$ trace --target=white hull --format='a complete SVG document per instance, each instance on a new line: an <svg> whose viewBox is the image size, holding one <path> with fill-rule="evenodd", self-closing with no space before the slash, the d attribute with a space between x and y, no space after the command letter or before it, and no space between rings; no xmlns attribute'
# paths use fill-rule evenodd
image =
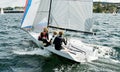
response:
<svg viewBox="0 0 120 72"><path fill-rule="evenodd" d="M4 14L4 11L2 7L1 10L1 14Z"/></svg>
<svg viewBox="0 0 120 72"><path fill-rule="evenodd" d="M29 33L32 37L34 42L40 47L44 48L44 49L49 51L58 55L74 61L79 62L83 62L95 60L99 58L99 57L110 56L111 51L112 53L111 48L100 46L88 44L86 44L82 42L80 41L82 40L75 39L71 39L69 40L67 45L63 45L64 49L60 50L61 51L55 50L53 45L47 46L49 47L44 47L40 41L38 41L38 35L40 34L36 33L30 32Z"/></svg>
<svg viewBox="0 0 120 72"><path fill-rule="evenodd" d="M113 16L116 16L118 14L115 12L114 11Z"/></svg>

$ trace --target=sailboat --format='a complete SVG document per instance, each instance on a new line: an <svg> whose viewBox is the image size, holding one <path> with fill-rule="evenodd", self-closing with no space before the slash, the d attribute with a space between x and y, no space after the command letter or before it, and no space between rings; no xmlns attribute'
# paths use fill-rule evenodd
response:
<svg viewBox="0 0 120 72"><path fill-rule="evenodd" d="M113 11L112 15L113 13L113 16L115 16L117 15L117 8L114 8Z"/></svg>
<svg viewBox="0 0 120 72"><path fill-rule="evenodd" d="M4 14L4 11L2 7L1 9L1 13L0 14Z"/></svg>
<svg viewBox="0 0 120 72"><path fill-rule="evenodd" d="M115 12L114 10L112 14L114 15L112 16L114 16L118 15L117 14L116 10Z"/></svg>
<svg viewBox="0 0 120 72"><path fill-rule="evenodd" d="M48 27L49 29L49 38L53 37L50 31L58 30L62 30L65 32L81 33L94 34L92 31L92 13L93 1L91 0L26 0L26 4L25 11L22 21L21 26L22 29L28 33L36 44L41 48L48 51L73 61L78 62L83 62L95 60L102 56L105 56L107 52L107 54L108 56L111 51L111 49L107 47L90 44L84 43L80 38L74 37L71 36L67 37L67 45L62 45L63 47L63 49L59 51L55 49L53 45L47 46L49 47L44 47L41 41L38 41L38 37L40 33L43 29L44 27Z"/></svg>

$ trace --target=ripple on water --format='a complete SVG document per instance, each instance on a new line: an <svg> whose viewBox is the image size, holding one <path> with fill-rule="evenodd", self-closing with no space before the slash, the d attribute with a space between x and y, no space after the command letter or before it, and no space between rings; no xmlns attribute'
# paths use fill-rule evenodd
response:
<svg viewBox="0 0 120 72"><path fill-rule="evenodd" d="M19 29L20 23L22 16L22 14L5 14L7 15L0 16L0 56L0 71L3 72L38 72L42 71L51 72L57 71L55 72L118 72L120 71L119 67L120 68L119 63L116 63L112 61L106 61L106 59L102 60L92 61L94 62L89 64L89 63L82 64L72 63L68 61L70 60L65 61L65 59L57 56L56 55L52 56L49 57L51 58L45 58L43 54L44 54L44 51L40 50L35 50L32 48L37 48L37 45L33 42L31 40L30 36L22 30ZM120 21L120 16L113 17L112 14L94 14L94 18L96 21L93 26L93 31L96 32L97 35L93 37L84 35L82 36L81 37L85 39L87 43L91 43L101 45L109 46L113 48L115 50L114 55L114 59L120 61L120 39L120 25L119 19ZM80 36L76 36L76 37L80 37ZM92 41L89 41L90 40Z"/></svg>
<svg viewBox="0 0 120 72"><path fill-rule="evenodd" d="M0 31L0 35L4 34L2 35L8 35L10 33L7 31Z"/></svg>

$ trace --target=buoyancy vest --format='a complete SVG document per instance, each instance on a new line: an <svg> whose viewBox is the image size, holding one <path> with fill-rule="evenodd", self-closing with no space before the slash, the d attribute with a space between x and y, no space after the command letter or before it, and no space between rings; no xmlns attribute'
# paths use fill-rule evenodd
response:
<svg viewBox="0 0 120 72"><path fill-rule="evenodd" d="M47 33L46 32L42 32L42 33L41 37L45 39L47 39Z"/></svg>

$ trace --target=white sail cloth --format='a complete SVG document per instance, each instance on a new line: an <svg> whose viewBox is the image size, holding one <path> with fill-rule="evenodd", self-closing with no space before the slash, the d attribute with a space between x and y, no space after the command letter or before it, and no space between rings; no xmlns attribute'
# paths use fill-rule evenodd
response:
<svg viewBox="0 0 120 72"><path fill-rule="evenodd" d="M92 26L92 15L93 1L91 0L52 0L51 13L51 19L52 21L50 22L50 26L53 26L63 28L76 30L85 31L90 31Z"/></svg>
<svg viewBox="0 0 120 72"><path fill-rule="evenodd" d="M24 15L24 18L23 19L21 28L32 28L34 30L39 32L41 30L41 26L47 26L48 18L49 8L49 4L50 0L27 0L27 3ZM45 25L40 25L43 24ZM43 22L44 21L46 22Z"/></svg>

